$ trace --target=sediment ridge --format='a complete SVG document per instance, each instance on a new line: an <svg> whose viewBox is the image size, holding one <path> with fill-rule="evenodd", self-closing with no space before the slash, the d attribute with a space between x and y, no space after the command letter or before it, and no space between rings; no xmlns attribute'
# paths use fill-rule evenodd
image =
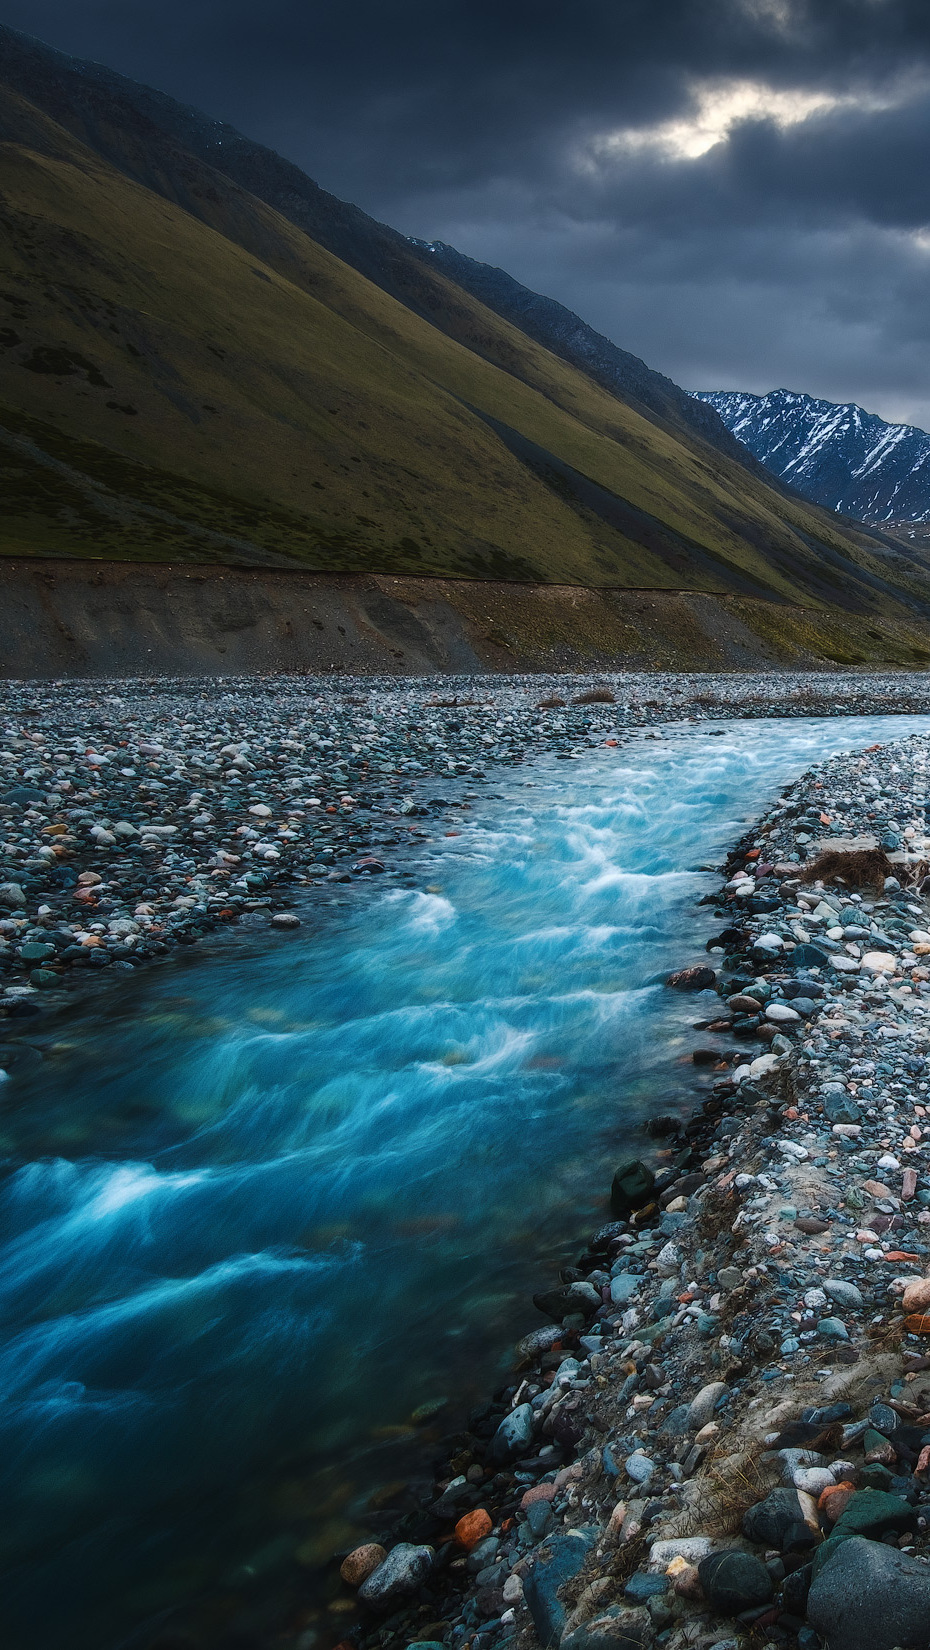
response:
<svg viewBox="0 0 930 1650"><path fill-rule="evenodd" d="M266 568L9 556L0 563L4 599L0 613L0 675L8 679L316 673L403 676L609 670L695 670L924 669L930 659L926 621L896 608L866 612L765 600L719 591L617 588L368 574L324 574Z"/></svg>
<svg viewBox="0 0 930 1650"><path fill-rule="evenodd" d="M648 1160L621 1163L612 1181L612 1214L576 1264L537 1293L510 1382L472 1416L429 1494L390 1534L344 1558L343 1573L365 1608L346 1641L365 1650L385 1645L503 1650L509 1644L568 1650L731 1650L789 1645L804 1650L891 1650L930 1644L930 1173L930 1062L930 920L925 805L930 738L920 736L828 761L795 783L730 855L715 903L722 930L708 942L708 960L669 977L668 987L695 993L695 1062L717 1072L712 1092L690 1119L655 1118L660 1146Z"/></svg>

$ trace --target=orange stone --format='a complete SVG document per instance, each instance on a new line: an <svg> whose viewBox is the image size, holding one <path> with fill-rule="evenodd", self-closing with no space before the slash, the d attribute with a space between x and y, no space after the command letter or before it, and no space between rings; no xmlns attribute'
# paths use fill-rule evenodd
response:
<svg viewBox="0 0 930 1650"><path fill-rule="evenodd" d="M902 1297L902 1308L909 1313L924 1313L930 1306L930 1278L909 1279Z"/></svg>
<svg viewBox="0 0 930 1650"><path fill-rule="evenodd" d="M481 1541L489 1535L493 1527L492 1519L486 1510L479 1508L464 1515L457 1523L454 1531L455 1539L466 1551L470 1551Z"/></svg>
<svg viewBox="0 0 930 1650"><path fill-rule="evenodd" d="M340 1569L341 1578L349 1585L358 1588L382 1564L387 1556L386 1550L377 1543L366 1543L353 1550L344 1560Z"/></svg>
<svg viewBox="0 0 930 1650"><path fill-rule="evenodd" d="M905 1317L905 1328L909 1333L921 1335L930 1335L930 1316L923 1314L913 1314Z"/></svg>
<svg viewBox="0 0 930 1650"><path fill-rule="evenodd" d="M825 1489L821 1494L817 1503L818 1511L824 1514L832 1524L836 1524L852 1497L856 1493L854 1485L847 1481L842 1481Z"/></svg>

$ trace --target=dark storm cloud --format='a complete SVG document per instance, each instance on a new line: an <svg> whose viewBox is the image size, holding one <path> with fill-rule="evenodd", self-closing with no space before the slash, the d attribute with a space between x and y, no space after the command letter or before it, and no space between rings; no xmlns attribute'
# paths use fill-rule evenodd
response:
<svg viewBox="0 0 930 1650"><path fill-rule="evenodd" d="M280 0L0 0L2 19L79 55L90 56L208 109L292 157L328 187L410 233L447 240L563 300L612 336L686 384L764 388L781 383L930 422L930 233L930 9L924 0L522 0L359 0L353 5Z"/></svg>

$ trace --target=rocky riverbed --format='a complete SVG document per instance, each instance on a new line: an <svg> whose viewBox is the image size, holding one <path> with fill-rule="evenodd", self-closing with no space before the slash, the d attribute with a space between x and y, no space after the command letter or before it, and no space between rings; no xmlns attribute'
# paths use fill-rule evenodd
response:
<svg viewBox="0 0 930 1650"><path fill-rule="evenodd" d="M925 736L827 763L792 787L733 853L713 902L720 919L703 968L671 979L695 1006L694 1060L715 1082L696 1116L654 1118L650 1160L616 1166L611 1219L559 1279L540 1279L509 1382L436 1447L434 1478L399 1488L371 1511L368 1543L334 1558L329 1611L309 1610L273 1638L288 1650L312 1650L342 1637L358 1650L503 1650L512 1643L596 1650L799 1644L802 1650L930 1646L930 1484L930 1282L930 1069L924 1064L930 989ZM560 677L373 683L289 680L93 685L8 686L2 702L1 1012L12 1021L64 1002L73 983L103 981L258 911L285 928L334 880L410 875L411 849L478 804L497 767L545 749L568 759L676 721L930 709L926 677Z"/></svg>
<svg viewBox="0 0 930 1650"><path fill-rule="evenodd" d="M708 965L671 975L668 987L693 993L696 1062L715 1072L714 1090L688 1122L656 1118L653 1159L618 1165L611 1192L612 1216L576 1264L536 1293L510 1381L451 1439L434 1483L410 1499L402 1520L372 1521L372 1543L343 1558L344 1598L335 1600L353 1645L489 1650L538 1645L566 1650L675 1650L796 1645L802 1650L920 1650L930 1644L930 903L930 841L926 834L928 736L830 760L792 786L731 855L714 902L721 928L708 944Z"/></svg>
<svg viewBox="0 0 930 1650"><path fill-rule="evenodd" d="M543 748L568 757L663 722L730 717L930 711L930 680L924 674L838 675L791 675L426 678L414 681L306 678L258 678L124 683L9 683L0 688L0 1015L27 1016L56 1003L67 986L131 969L258 910L279 927L295 926L294 891L374 875L405 874L405 851L439 829L453 831L461 810L473 806L494 765L514 763Z"/></svg>

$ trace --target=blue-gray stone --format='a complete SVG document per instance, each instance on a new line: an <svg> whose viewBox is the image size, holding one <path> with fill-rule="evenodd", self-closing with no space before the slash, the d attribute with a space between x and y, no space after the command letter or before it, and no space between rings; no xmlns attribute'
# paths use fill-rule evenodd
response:
<svg viewBox="0 0 930 1650"><path fill-rule="evenodd" d="M829 1298L836 1304L848 1310L861 1310L864 1304L861 1292L854 1284L841 1279L826 1279L821 1286Z"/></svg>
<svg viewBox="0 0 930 1650"><path fill-rule="evenodd" d="M526 1512L526 1521L531 1534L536 1541L541 1540L553 1524L553 1518L551 1504L547 1501L539 1501L530 1504Z"/></svg>
<svg viewBox="0 0 930 1650"><path fill-rule="evenodd" d="M536 1562L524 1581L524 1594L542 1650L546 1650L560 1640L568 1616L559 1595L563 1586L579 1572L597 1539L597 1530L583 1529L551 1539L540 1549Z"/></svg>
<svg viewBox="0 0 930 1650"><path fill-rule="evenodd" d="M624 1593L627 1598L636 1603L645 1603L650 1597L667 1593L669 1584L667 1577L663 1574L652 1574L644 1571L640 1571L633 1574L625 1585Z"/></svg>
<svg viewBox="0 0 930 1650"><path fill-rule="evenodd" d="M531 1404L527 1403L519 1406L502 1420L492 1439L489 1452L492 1462L497 1465L507 1464L525 1454L532 1444L534 1415Z"/></svg>
<svg viewBox="0 0 930 1650"><path fill-rule="evenodd" d="M701 1587L709 1603L723 1614L733 1616L769 1602L773 1592L772 1580L762 1560L754 1555L735 1549L710 1554L699 1562L698 1570Z"/></svg>
<svg viewBox="0 0 930 1650"><path fill-rule="evenodd" d="M839 1546L813 1581L808 1599L808 1621L822 1637L826 1650L892 1650L900 1645L912 1650L930 1650L930 1565L883 1543L854 1536Z"/></svg>
<svg viewBox="0 0 930 1650"><path fill-rule="evenodd" d="M389 1607L394 1600L413 1594L426 1579L432 1567L435 1552L431 1546L400 1543L391 1550L385 1559L360 1587L358 1597L364 1603L376 1609Z"/></svg>
<svg viewBox="0 0 930 1650"><path fill-rule="evenodd" d="M647 1610L637 1605L611 1606L596 1617L576 1628L562 1640L561 1650L650 1650L655 1643L653 1623Z"/></svg>
<svg viewBox="0 0 930 1650"><path fill-rule="evenodd" d="M641 1288L643 1283L642 1277L632 1274L622 1272L611 1279L610 1290L611 1299L613 1304L625 1307Z"/></svg>

